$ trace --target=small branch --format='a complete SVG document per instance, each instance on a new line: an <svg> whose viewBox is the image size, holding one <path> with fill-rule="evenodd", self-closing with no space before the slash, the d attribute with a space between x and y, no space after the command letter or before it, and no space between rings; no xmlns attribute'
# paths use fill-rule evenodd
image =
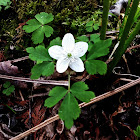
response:
<svg viewBox="0 0 140 140"><path fill-rule="evenodd" d="M0 78L13 80L26 82L37 83L45 84L58 85L68 86L68 81L62 81L48 80L32 80L29 78L17 77L13 76L3 75L0 74Z"/></svg>
<svg viewBox="0 0 140 140"><path fill-rule="evenodd" d="M26 57L17 58L19 59L9 60L9 62L10 60L12 64L13 63L21 61L28 59L29 59L29 56L24 56Z"/></svg>
<svg viewBox="0 0 140 140"><path fill-rule="evenodd" d="M105 93L94 98L88 103L83 103L79 104L79 107L82 108L89 105L104 99L116 94L117 93L118 93L124 90L136 85L140 83L140 78L138 78L138 79L126 84L111 91ZM11 140L19 140L32 133L38 130L51 123L59 119L59 117L60 116L56 115L55 116L48 119L36 126L16 136L10 139Z"/></svg>

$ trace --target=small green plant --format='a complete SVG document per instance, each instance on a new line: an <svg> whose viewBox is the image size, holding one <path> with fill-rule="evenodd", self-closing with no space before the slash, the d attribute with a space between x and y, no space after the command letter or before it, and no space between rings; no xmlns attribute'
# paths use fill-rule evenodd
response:
<svg viewBox="0 0 140 140"><path fill-rule="evenodd" d="M36 14L35 17L35 19L32 19L28 21L27 22L28 25L24 25L23 30L24 30L28 33L34 32L32 34L32 38L31 38L34 44L42 43L44 39L44 34L46 37L50 37L53 32L53 28L50 26L45 24L51 23L49 22L53 21L54 17L50 12L50 14L43 12L39 13L41 14Z"/></svg>
<svg viewBox="0 0 140 140"><path fill-rule="evenodd" d="M60 37L56 37L58 38L52 40L47 48L46 49L44 45L38 45L36 48L30 47L26 49L29 54L29 58L34 61L36 61L36 65L32 68L31 73L32 73L31 78L34 79L38 79L41 75L44 76L48 76L54 73L55 63L56 65L56 70L60 73L67 71L68 77L68 89L65 88L61 86L57 86L52 89L49 93L50 97L45 100L45 104L44 105L48 107L52 107L56 104L61 100L63 100L60 106L58 114L59 114L60 119L62 119L65 123L65 125L68 129L72 127L73 123L73 121L77 119L79 117L80 113L80 109L78 104L78 100L82 101L83 102L89 102L92 98L96 97L95 96L94 92L90 91L89 90L88 85L81 81L74 83L71 87L70 82L70 75L72 70L76 72L83 72L84 70L84 64L85 62L85 67L87 72L90 74L99 74L103 75L105 74L107 70L107 64L100 60L95 60L98 58L107 55L109 52L109 46L110 46L112 42L110 39L104 40L100 40L100 36L97 34L92 34L89 39L88 37L84 36L77 37L75 41L73 35L69 33L67 33L61 41ZM86 57L86 51L88 51L88 55ZM68 69L69 66L72 69ZM62 43L62 48L61 46Z"/></svg>
<svg viewBox="0 0 140 140"><path fill-rule="evenodd" d="M4 83L3 86L5 89L1 92L4 94L8 96L13 92L14 92L15 88L14 85L10 85L12 84L8 81Z"/></svg>
<svg viewBox="0 0 140 140"><path fill-rule="evenodd" d="M85 26L86 26L86 31L88 32L92 32L94 29L95 31L99 29L99 23L96 23L95 20L91 20L93 21L89 21Z"/></svg>
<svg viewBox="0 0 140 140"><path fill-rule="evenodd" d="M140 138L140 125L138 125L136 129L137 130L133 130L135 135L136 135L136 137Z"/></svg>
<svg viewBox="0 0 140 140"><path fill-rule="evenodd" d="M11 1L12 0L0 0L0 12L2 8L3 5L5 7L4 10L8 9L10 7Z"/></svg>

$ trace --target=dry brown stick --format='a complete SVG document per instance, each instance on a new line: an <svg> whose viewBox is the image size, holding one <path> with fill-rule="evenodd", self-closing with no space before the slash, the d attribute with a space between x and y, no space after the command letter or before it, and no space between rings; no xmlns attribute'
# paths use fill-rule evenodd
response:
<svg viewBox="0 0 140 140"><path fill-rule="evenodd" d="M12 62L10 63L13 63L21 61L28 59L29 59L29 56L24 56L26 57L22 57L17 59L11 60L7 60L10 61Z"/></svg>
<svg viewBox="0 0 140 140"><path fill-rule="evenodd" d="M80 108L84 107L99 101L109 97L115 94L131 87L140 83L140 78L138 78L138 79L126 84L111 91L105 93L94 98L88 103L83 103L79 104ZM16 136L10 139L11 140L19 140L32 133L40 129L41 128L42 128L47 125L59 119L59 117L60 116L56 115L55 116L48 119L36 126Z"/></svg>
<svg viewBox="0 0 140 140"><path fill-rule="evenodd" d="M26 82L37 83L45 84L58 85L68 86L68 81L62 81L48 80L32 80L29 78L17 77L13 76L3 75L0 74L0 78L13 80Z"/></svg>

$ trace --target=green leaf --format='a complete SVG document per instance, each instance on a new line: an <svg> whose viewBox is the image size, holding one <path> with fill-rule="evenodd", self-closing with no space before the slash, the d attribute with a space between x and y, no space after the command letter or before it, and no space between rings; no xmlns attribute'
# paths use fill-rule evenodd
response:
<svg viewBox="0 0 140 140"><path fill-rule="evenodd" d="M77 101L72 94L68 93L61 104L60 108L59 109L59 114L58 112L60 119L62 119L65 123L66 128L70 129L71 128L73 124L73 120L75 120L79 117L80 113L80 109Z"/></svg>
<svg viewBox="0 0 140 140"><path fill-rule="evenodd" d="M45 76L49 76L54 73L54 63L52 62L42 62L44 63L37 64L33 67L31 71L32 75L31 74L31 79L38 79L41 75Z"/></svg>
<svg viewBox="0 0 140 140"><path fill-rule="evenodd" d="M135 132L135 130L133 130L136 136L139 137L140 137L140 125L138 125Z"/></svg>
<svg viewBox="0 0 140 140"><path fill-rule="evenodd" d="M44 32L46 37L50 37L51 35L52 33L53 35L53 28L51 26L45 25L44 24L45 31Z"/></svg>
<svg viewBox="0 0 140 140"><path fill-rule="evenodd" d="M4 95L5 93L8 97L15 89L14 85L11 85L9 88L5 89L2 91Z"/></svg>
<svg viewBox="0 0 140 140"><path fill-rule="evenodd" d="M73 91L77 91L88 90L88 88L89 90L88 85L81 81L74 83L71 87L72 92Z"/></svg>
<svg viewBox="0 0 140 140"><path fill-rule="evenodd" d="M44 12L40 12L42 13L35 15L35 17L39 22L43 24L43 25L48 23L52 21L53 21L54 17L51 13L49 14Z"/></svg>
<svg viewBox="0 0 140 140"><path fill-rule="evenodd" d="M83 35L76 38L77 43L79 41L88 42L89 40L87 36Z"/></svg>
<svg viewBox="0 0 140 140"><path fill-rule="evenodd" d="M45 30L44 26L42 26L40 27L32 33L32 38L31 38L34 43L35 44L42 43L44 39L44 34Z"/></svg>
<svg viewBox="0 0 140 140"><path fill-rule="evenodd" d="M99 28L99 24L94 24L93 28L95 29L93 30L98 30Z"/></svg>
<svg viewBox="0 0 140 140"><path fill-rule="evenodd" d="M95 59L99 57L107 55L109 52L109 48L107 48L111 45L112 41L111 39L106 39L108 40L103 40L99 41L94 44L93 45L93 46L90 51L87 57L87 60Z"/></svg>
<svg viewBox="0 0 140 140"><path fill-rule="evenodd" d="M85 25L86 27L93 26L94 22L95 21L90 21Z"/></svg>
<svg viewBox="0 0 140 140"><path fill-rule="evenodd" d="M8 81L6 81L3 85L4 88L7 88L12 84Z"/></svg>
<svg viewBox="0 0 140 140"><path fill-rule="evenodd" d="M44 33L46 37L50 37L53 32L53 28L51 26L45 25L40 27L32 33L32 38L31 38L34 43L35 44L42 43L44 39Z"/></svg>
<svg viewBox="0 0 140 140"><path fill-rule="evenodd" d="M24 31L25 29L25 32L30 33L34 31L40 27L41 25L42 24L35 19L32 19L26 22L28 25L24 25L23 28Z"/></svg>
<svg viewBox="0 0 140 140"><path fill-rule="evenodd" d="M90 36L90 41L93 41L95 43L99 41L100 41L100 35L98 34L93 34L91 35Z"/></svg>
<svg viewBox="0 0 140 140"><path fill-rule="evenodd" d="M84 102L89 102L90 100L91 99L95 97L95 94L91 91L85 91L88 90L88 85L87 85L83 82L79 81L81 82L77 82L72 85L71 89L71 93L77 98L81 101Z"/></svg>
<svg viewBox="0 0 140 140"><path fill-rule="evenodd" d="M36 48L30 47L25 50L29 53L29 58L34 61L37 61L37 63L40 62L47 61L51 61L52 60L48 53L48 50L42 45L37 46Z"/></svg>
<svg viewBox="0 0 140 140"><path fill-rule="evenodd" d="M44 106L51 107L58 103L67 93L67 91L64 87L56 86L58 87L54 87L49 93L49 95L50 97L45 100L45 102Z"/></svg>
<svg viewBox="0 0 140 140"><path fill-rule="evenodd" d="M54 39L50 42L49 47L56 45L57 45L61 46L62 42L63 41L59 38L61 37L58 37Z"/></svg>
<svg viewBox="0 0 140 140"><path fill-rule="evenodd" d="M85 64L86 70L87 72L92 75L97 74L103 75L106 74L107 68L107 66L105 62L98 60L88 60L88 62L87 60Z"/></svg>
<svg viewBox="0 0 140 140"><path fill-rule="evenodd" d="M88 44L88 51L90 51L93 46L93 43L90 41Z"/></svg>
<svg viewBox="0 0 140 140"><path fill-rule="evenodd" d="M87 33L88 32L92 32L93 31L93 27L91 26L90 26L86 28Z"/></svg>

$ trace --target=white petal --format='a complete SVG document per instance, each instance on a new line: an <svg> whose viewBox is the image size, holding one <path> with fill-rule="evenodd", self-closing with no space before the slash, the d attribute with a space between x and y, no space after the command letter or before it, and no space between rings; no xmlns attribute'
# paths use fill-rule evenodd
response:
<svg viewBox="0 0 140 140"><path fill-rule="evenodd" d="M49 55L53 58L58 60L61 56L62 58L62 56L64 52L63 48L60 46L54 45L56 46L53 46L48 49Z"/></svg>
<svg viewBox="0 0 140 140"><path fill-rule="evenodd" d="M75 58L75 60L70 62L69 67L70 65L70 68L76 72L83 72L84 70L84 66L83 61L79 58Z"/></svg>
<svg viewBox="0 0 140 140"><path fill-rule="evenodd" d="M87 52L88 48L88 44L85 42L77 42L75 45L75 47L72 53L72 56L79 57L81 57Z"/></svg>
<svg viewBox="0 0 140 140"><path fill-rule="evenodd" d="M56 70L60 73L62 73L66 71L68 67L70 60L66 57L65 57L58 59L58 60L56 64Z"/></svg>
<svg viewBox="0 0 140 140"><path fill-rule="evenodd" d="M66 33L62 40L62 46L67 53L70 53L74 48L75 44L75 40L72 34L71 33L67 33L67 35Z"/></svg>

